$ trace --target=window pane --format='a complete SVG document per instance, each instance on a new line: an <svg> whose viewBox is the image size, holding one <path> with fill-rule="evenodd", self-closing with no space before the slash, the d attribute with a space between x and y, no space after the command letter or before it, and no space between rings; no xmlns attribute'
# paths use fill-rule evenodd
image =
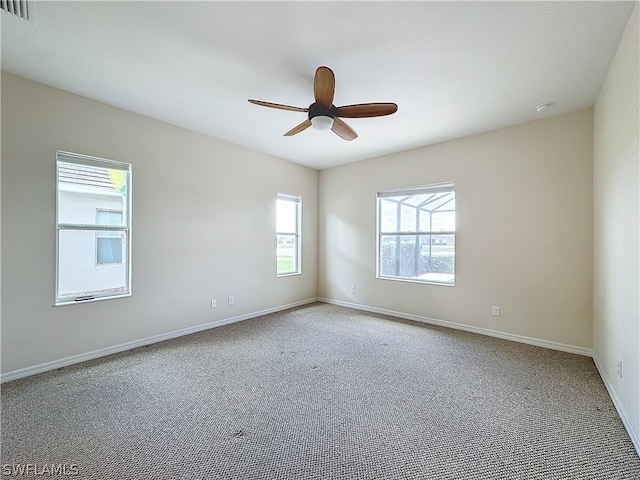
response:
<svg viewBox="0 0 640 480"><path fill-rule="evenodd" d="M437 211L432 214L432 226L431 231L434 232L450 231L455 231L455 212L451 211L439 212Z"/></svg>
<svg viewBox="0 0 640 480"><path fill-rule="evenodd" d="M120 238L108 237L100 239L109 242L118 242L120 246L119 252L116 246L107 250L113 255L120 255L120 263L107 265L97 265L97 244L96 239L99 232L92 230L60 230L59 236L58 252L59 256L58 267L58 295L60 299L94 295L127 293L127 280L128 276L126 265L127 250L124 246L127 242L126 232L119 232Z"/></svg>
<svg viewBox="0 0 640 480"><path fill-rule="evenodd" d="M426 240L421 244L421 264L420 273L421 277L427 279L444 283L452 283L455 270L455 235L434 235L422 237Z"/></svg>
<svg viewBox="0 0 640 480"><path fill-rule="evenodd" d="M296 202L278 199L276 202L276 232L282 232L293 233L297 232L297 210L298 202Z"/></svg>
<svg viewBox="0 0 640 480"><path fill-rule="evenodd" d="M277 274L298 273L297 258L298 258L297 251L297 239L296 235L285 235L279 234L277 237Z"/></svg>
<svg viewBox="0 0 640 480"><path fill-rule="evenodd" d="M419 274L420 242L422 237L416 236L402 236L400 239L399 276L404 277L415 277Z"/></svg>
<svg viewBox="0 0 640 480"><path fill-rule="evenodd" d="M454 276L455 244L455 235L383 235L381 239L379 272L381 276L405 278L442 283L453 283Z"/></svg>
<svg viewBox="0 0 640 480"><path fill-rule="evenodd" d="M63 224L90 225L100 224L107 225L115 225L112 213L120 212L118 225L123 223L126 203L127 172L105 168L62 162L58 162L58 223ZM103 211L104 215L96 215L96 210Z"/></svg>
<svg viewBox="0 0 640 480"><path fill-rule="evenodd" d="M418 269L416 263L416 258L419 258L419 251L416 253L416 242L418 236L382 235L380 245L380 274L384 276L407 277L416 277Z"/></svg>
<svg viewBox="0 0 640 480"><path fill-rule="evenodd" d="M422 232L455 231L455 200L453 192L425 194L411 196L383 197L379 199L380 232ZM398 225L398 215L400 215L400 222Z"/></svg>
<svg viewBox="0 0 640 480"><path fill-rule="evenodd" d="M432 228L432 216L430 211L424 209L420 209L420 213L419 218L420 221L418 231L421 232L430 232Z"/></svg>
<svg viewBox="0 0 640 480"><path fill-rule="evenodd" d="M442 193L435 195L433 200L427 205L424 206L428 208L432 211L451 210L455 210L455 195L452 191L447 193Z"/></svg>
<svg viewBox="0 0 640 480"><path fill-rule="evenodd" d="M406 204L401 204L401 208L400 212L401 216L401 223L400 227L401 231L408 232L416 232L416 215L417 211L416 207L411 206Z"/></svg>
<svg viewBox="0 0 640 480"><path fill-rule="evenodd" d="M386 235L380 237L379 254L379 274L385 276L395 276L397 269L397 256L398 248L396 244L396 236L390 236Z"/></svg>
<svg viewBox="0 0 640 480"><path fill-rule="evenodd" d="M404 201L404 203L409 204L407 205L417 206L424 202L429 198L431 197L431 195L419 194L421 195L416 195L409 197L407 197Z"/></svg>
<svg viewBox="0 0 640 480"><path fill-rule="evenodd" d="M398 231L397 224L397 210L398 204L394 199L385 198L380 200L380 227L381 231L386 232L394 232Z"/></svg>

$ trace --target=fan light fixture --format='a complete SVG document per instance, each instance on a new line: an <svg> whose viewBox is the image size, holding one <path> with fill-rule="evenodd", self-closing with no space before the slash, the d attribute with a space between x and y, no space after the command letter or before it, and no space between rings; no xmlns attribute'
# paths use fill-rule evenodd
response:
<svg viewBox="0 0 640 480"><path fill-rule="evenodd" d="M332 117L328 116L319 115L311 118L311 123L314 129L319 130L325 131L331 129L335 120Z"/></svg>

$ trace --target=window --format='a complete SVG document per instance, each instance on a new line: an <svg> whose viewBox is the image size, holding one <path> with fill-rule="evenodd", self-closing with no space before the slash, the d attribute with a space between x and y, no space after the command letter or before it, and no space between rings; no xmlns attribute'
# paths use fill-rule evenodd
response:
<svg viewBox="0 0 640 480"><path fill-rule="evenodd" d="M281 276L301 273L300 264L301 249L300 246L301 202L301 196L282 194L278 194L276 203L277 265L277 275Z"/></svg>
<svg viewBox="0 0 640 480"><path fill-rule="evenodd" d="M56 183L57 187L56 216L57 229L56 260L56 306L90 300L130 295L131 209L131 168L129 164L64 152L57 152L57 170Z"/></svg>
<svg viewBox="0 0 640 480"><path fill-rule="evenodd" d="M453 183L447 183L406 189L378 192L378 209L377 274L378 278L394 279L450 285L454 285L455 245L455 192Z"/></svg>

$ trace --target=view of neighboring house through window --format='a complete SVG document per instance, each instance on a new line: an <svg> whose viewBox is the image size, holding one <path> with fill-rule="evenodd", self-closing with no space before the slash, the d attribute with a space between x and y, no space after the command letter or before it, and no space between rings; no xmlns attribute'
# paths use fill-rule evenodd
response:
<svg viewBox="0 0 640 480"><path fill-rule="evenodd" d="M101 231L96 233L96 262L98 265L111 264L122 264L123 258L123 252L124 244L122 234L118 231ZM118 211L102 210L98 209L96 213L97 217L96 224L101 225L119 226L123 224L123 211Z"/></svg>
<svg viewBox="0 0 640 480"><path fill-rule="evenodd" d="M454 185L450 183L378 192L378 253L377 268L378 278L396 279L440 284L453 285L455 276L455 196Z"/></svg>
<svg viewBox="0 0 640 480"><path fill-rule="evenodd" d="M301 196L282 194L278 194L276 201L277 264L277 275L284 275L297 274L301 272L300 266L301 244L300 240L301 208Z"/></svg>
<svg viewBox="0 0 640 480"><path fill-rule="evenodd" d="M72 303L89 300L130 295L130 270L131 172L130 164L63 152L57 152L57 232L56 305Z"/></svg>

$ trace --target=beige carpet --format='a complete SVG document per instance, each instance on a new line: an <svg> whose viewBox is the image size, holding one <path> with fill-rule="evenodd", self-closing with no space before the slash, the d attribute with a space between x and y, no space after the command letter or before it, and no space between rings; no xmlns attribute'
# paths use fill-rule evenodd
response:
<svg viewBox="0 0 640 480"><path fill-rule="evenodd" d="M590 358L442 328L429 326L325 304L311 305L230 325L2 385L2 478L9 478L7 467L32 464L32 473L17 478L67 478L60 475L35 475L51 465L77 469L77 479L223 479L227 480L324 479L443 479L639 480L640 461Z"/></svg>

